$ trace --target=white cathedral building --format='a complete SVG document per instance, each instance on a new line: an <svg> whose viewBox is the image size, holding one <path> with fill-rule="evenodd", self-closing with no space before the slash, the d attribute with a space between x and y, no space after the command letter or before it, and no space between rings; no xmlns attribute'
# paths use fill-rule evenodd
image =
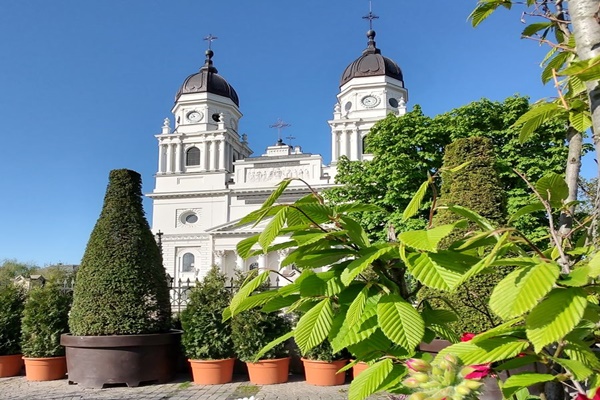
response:
<svg viewBox="0 0 600 400"><path fill-rule="evenodd" d="M283 251L261 255L244 260L236 252L237 242L261 231L261 226L239 226L238 221L250 212L259 208L280 181L286 178L295 177L302 178L318 191L334 186L337 159L344 156L351 160L366 160L370 156L364 153L365 138L374 124L391 113L401 115L405 113L408 96L401 70L394 61L382 55L375 42L375 32L369 29L367 49L343 71L332 119L328 123L331 129L331 165L324 165L322 155L303 153L299 146L294 147L287 145L280 140L260 155L254 157L246 135L237 133L241 115L237 92L217 71L213 64L213 50L207 50L205 63L198 72L187 77L177 92L172 112L174 119L173 128L167 117L160 134L155 135L158 141L158 167L154 191L147 195L153 202L153 233L161 232L164 266L172 278L184 280L202 278L212 265L217 265L230 277L236 269L279 269L280 261L288 254ZM281 200L291 202L307 194L309 190L300 181L293 181ZM282 269L283 273L293 275L291 269Z"/></svg>

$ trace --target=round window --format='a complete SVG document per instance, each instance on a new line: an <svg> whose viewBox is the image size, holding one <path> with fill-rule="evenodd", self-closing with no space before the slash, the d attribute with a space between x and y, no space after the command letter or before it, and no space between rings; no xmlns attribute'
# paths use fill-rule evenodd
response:
<svg viewBox="0 0 600 400"><path fill-rule="evenodd" d="M220 115L218 113L214 113L213 115L212 113L212 118L215 122L219 122L220 120Z"/></svg>
<svg viewBox="0 0 600 400"><path fill-rule="evenodd" d="M349 111L352 107L352 102L346 102L344 107L346 111Z"/></svg>
<svg viewBox="0 0 600 400"><path fill-rule="evenodd" d="M198 216L195 214L190 214L185 217L185 222L191 224L196 223L198 220Z"/></svg>
<svg viewBox="0 0 600 400"><path fill-rule="evenodd" d="M394 98L390 98L389 101L390 106L394 107L395 108L399 107L398 106L398 100Z"/></svg>

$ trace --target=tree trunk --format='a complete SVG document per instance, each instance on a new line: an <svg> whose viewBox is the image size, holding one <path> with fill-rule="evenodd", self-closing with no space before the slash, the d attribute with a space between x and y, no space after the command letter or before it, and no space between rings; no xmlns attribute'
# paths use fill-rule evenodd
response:
<svg viewBox="0 0 600 400"><path fill-rule="evenodd" d="M569 0L569 13L571 17L575 38L577 54L581 60L586 60L594 57L600 54L600 31L599 14L600 0ZM598 136L600 132L600 86L597 81L586 82L592 116L593 127L592 125L593 140L597 157L600 153L600 137ZM597 167L600 168L600 162Z"/></svg>
<svg viewBox="0 0 600 400"><path fill-rule="evenodd" d="M570 126L567 132L568 149L569 148L566 168L565 169L565 179L569 189L569 194L566 200L567 203L577 201L578 184L581 162L581 156L583 140L583 135ZM575 211L575 205L571 205L568 210L561 213L559 223L559 233L562 240L568 237L572 229L573 216Z"/></svg>

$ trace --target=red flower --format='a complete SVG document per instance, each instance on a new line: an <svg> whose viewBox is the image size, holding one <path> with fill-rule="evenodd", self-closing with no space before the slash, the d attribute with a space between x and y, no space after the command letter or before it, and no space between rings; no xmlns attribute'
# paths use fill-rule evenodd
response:
<svg viewBox="0 0 600 400"><path fill-rule="evenodd" d="M473 333L472 333L466 332L468 333L463 333L463 334L460 339L461 342L467 342L474 338L476 335Z"/></svg>
<svg viewBox="0 0 600 400"><path fill-rule="evenodd" d="M491 371L490 364L480 364L478 365L473 365L469 366L474 370L466 375L465 374L465 379L480 379L486 377L490 372Z"/></svg>
<svg viewBox="0 0 600 400"><path fill-rule="evenodd" d="M588 398L585 394L579 393L578 393L575 399L576 400L592 400Z"/></svg>

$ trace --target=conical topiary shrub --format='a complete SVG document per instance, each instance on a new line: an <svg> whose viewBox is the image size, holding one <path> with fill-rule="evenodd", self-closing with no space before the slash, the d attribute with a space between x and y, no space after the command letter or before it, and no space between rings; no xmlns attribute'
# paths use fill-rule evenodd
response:
<svg viewBox="0 0 600 400"><path fill-rule="evenodd" d="M169 290L160 252L143 212L141 190L141 178L138 172L123 169L111 171L101 214L91 234L75 283L72 308L69 320L70 334L61 336L61 344L65 345L70 381L86 387L102 387L106 384L124 383L130 386L137 386L143 382L167 382L173 377L178 337L180 333L170 332L171 318Z"/></svg>
<svg viewBox="0 0 600 400"><path fill-rule="evenodd" d="M119 335L164 332L170 330L170 317L171 313L168 286L160 252L144 215L141 193L141 177L137 172L124 169L111 171L102 211L89 239L77 276L74 292L73 304L69 320L71 335Z"/></svg>

